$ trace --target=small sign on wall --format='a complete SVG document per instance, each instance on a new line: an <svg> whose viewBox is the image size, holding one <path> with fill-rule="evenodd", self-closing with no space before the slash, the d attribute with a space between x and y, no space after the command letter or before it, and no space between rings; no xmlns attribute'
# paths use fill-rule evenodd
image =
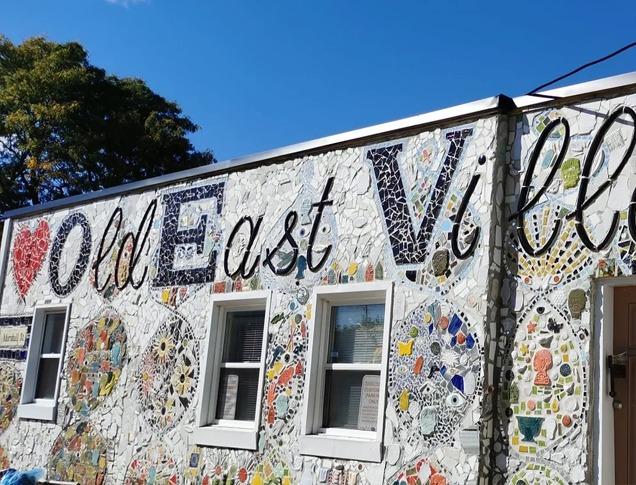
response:
<svg viewBox="0 0 636 485"><path fill-rule="evenodd" d="M14 316L0 317L0 359L25 360L27 355L28 344L32 320L32 315Z"/></svg>
<svg viewBox="0 0 636 485"><path fill-rule="evenodd" d="M371 375L365 375L362 380L362 384L358 417L358 429L368 431L375 431L377 426L378 418L378 411L380 388L380 376L373 374Z"/></svg>
<svg viewBox="0 0 636 485"><path fill-rule="evenodd" d="M0 347L14 349L19 348L23 348L26 344L28 332L28 328L26 326L14 327L10 327L0 327Z"/></svg>

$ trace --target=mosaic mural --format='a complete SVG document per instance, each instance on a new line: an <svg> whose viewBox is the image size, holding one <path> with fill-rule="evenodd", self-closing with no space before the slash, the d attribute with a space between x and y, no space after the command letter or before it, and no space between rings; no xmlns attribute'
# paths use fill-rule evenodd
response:
<svg viewBox="0 0 636 485"><path fill-rule="evenodd" d="M427 305L422 305L410 313L406 320L397 323L393 333L390 358L391 364L388 382L389 396L400 422L401 438L414 449L421 447L427 449L451 441L473 400L481 392L481 353L479 340L467 317L447 304L437 302Z"/></svg>
<svg viewBox="0 0 636 485"><path fill-rule="evenodd" d="M47 478L53 480L78 482L82 485L102 485L105 481L107 462L107 441L87 422L82 421L62 431L53 444L48 463Z"/></svg>
<svg viewBox="0 0 636 485"><path fill-rule="evenodd" d="M210 485L230 483L238 484L259 483L259 478L254 477L254 471L256 467L256 459L254 453L243 451L233 452L229 450L195 447L188 450L185 468L185 483L189 485Z"/></svg>
<svg viewBox="0 0 636 485"><path fill-rule="evenodd" d="M141 357L141 364L137 374L137 387L144 418L156 432L166 431L176 426L190 406L197 387L199 371L199 346L190 325L177 315L174 315L160 326Z"/></svg>
<svg viewBox="0 0 636 485"><path fill-rule="evenodd" d="M20 399L20 395L22 387L22 377L17 370L12 364L4 363L0 363L0 434L6 431L15 415Z"/></svg>
<svg viewBox="0 0 636 485"><path fill-rule="evenodd" d="M40 220L32 233L30 227L23 227L17 231L14 242L12 254L13 273L17 289L19 296L23 298L29 291L43 264L45 258L47 254L50 242L50 232L48 224L46 220Z"/></svg>
<svg viewBox="0 0 636 485"><path fill-rule="evenodd" d="M400 472L387 482L392 485L408 485L417 484L440 485L445 485L449 482L447 478L447 474L441 466L435 464L424 458L422 458L413 463L405 470Z"/></svg>
<svg viewBox="0 0 636 485"><path fill-rule="evenodd" d="M636 178L633 162L636 95L629 94L616 99L601 99L570 106L488 116L408 134L270 163L216 177L190 180L14 221L0 309L0 448L11 451L12 466L29 467L48 462L48 478L86 483L317 484L455 484L490 480L495 484L582 483L592 482L592 374L592 279L636 274L636 204L631 200ZM314 328L312 294L317 286L382 281L394 282L382 459L380 463L302 456L300 442L310 337ZM193 440L196 410L206 396L200 395L201 349L210 328L210 294L245 293L256 290L273 291L256 451L196 447ZM52 423L14 418L25 369L33 309L44 302L72 303L57 415Z"/></svg>
<svg viewBox="0 0 636 485"><path fill-rule="evenodd" d="M68 393L73 410L86 416L108 396L119 381L122 369L127 359L126 349L127 337L124 323L117 314L111 311L107 311L81 329L71 350L66 365Z"/></svg>
<svg viewBox="0 0 636 485"><path fill-rule="evenodd" d="M124 481L124 485L139 485L143 484L152 485L176 485L181 483L180 475L176 461L171 457L169 452L164 445L151 445L132 460L128 467Z"/></svg>

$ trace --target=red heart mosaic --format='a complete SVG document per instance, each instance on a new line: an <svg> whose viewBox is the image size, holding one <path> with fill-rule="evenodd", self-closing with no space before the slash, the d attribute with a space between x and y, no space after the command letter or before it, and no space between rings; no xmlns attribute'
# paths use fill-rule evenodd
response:
<svg viewBox="0 0 636 485"><path fill-rule="evenodd" d="M16 235L12 251L14 277L19 295L23 298L28 292L43 263L49 247L50 239L50 231L49 226L46 220L41 220L33 233L28 227L23 227Z"/></svg>

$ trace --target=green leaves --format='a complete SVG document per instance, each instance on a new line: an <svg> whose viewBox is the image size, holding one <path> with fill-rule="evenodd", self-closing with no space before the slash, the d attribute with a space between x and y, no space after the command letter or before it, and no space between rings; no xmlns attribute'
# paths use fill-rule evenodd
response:
<svg viewBox="0 0 636 485"><path fill-rule="evenodd" d="M22 205L35 204L62 197L99 189L215 162L212 152L196 152L187 136L197 130L197 126L183 114L178 105L153 92L142 80L106 75L105 71L90 64L85 50L77 43L60 44L40 38L29 39L20 45L15 45L0 35L0 212Z"/></svg>

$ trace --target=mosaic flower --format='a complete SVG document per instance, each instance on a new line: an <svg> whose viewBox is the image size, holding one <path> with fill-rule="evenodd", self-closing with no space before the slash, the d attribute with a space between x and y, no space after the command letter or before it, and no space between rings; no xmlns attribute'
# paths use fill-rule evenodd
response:
<svg viewBox="0 0 636 485"><path fill-rule="evenodd" d="M193 378L195 374L194 368L182 361L177 364L171 380L173 386L175 390L180 396L189 395L192 390L193 384Z"/></svg>
<svg viewBox="0 0 636 485"><path fill-rule="evenodd" d="M172 354L174 350L175 345L170 335L161 335L157 340L153 348L157 361L161 363L165 363L172 358Z"/></svg>

